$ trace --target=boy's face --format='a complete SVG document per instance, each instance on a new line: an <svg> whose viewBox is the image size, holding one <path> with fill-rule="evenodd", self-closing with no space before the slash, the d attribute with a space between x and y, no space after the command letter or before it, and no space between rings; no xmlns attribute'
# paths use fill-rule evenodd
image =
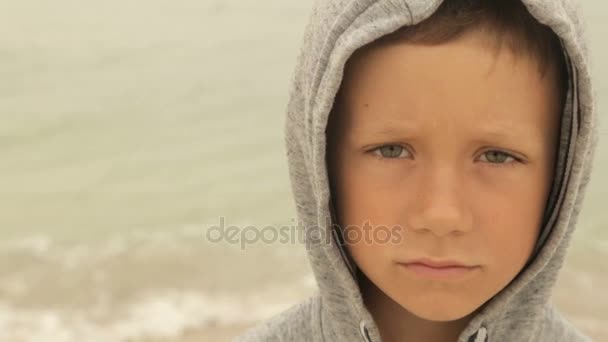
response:
<svg viewBox="0 0 608 342"><path fill-rule="evenodd" d="M531 254L539 232L546 199L550 189L561 110L555 70L548 70L542 79L536 61L524 55L515 55L507 48L496 50L485 33L470 32L455 40L435 46L403 43L381 46L354 55L345 71L340 100L336 104L337 123L329 134L329 165L338 219L347 232L348 249L360 269L382 293L418 317L436 321L456 320L470 314L506 286L520 271ZM464 264L467 268L436 269L409 263L422 258ZM386 229L377 226L389 227L394 234L386 243ZM372 244L363 238L371 232Z"/></svg>

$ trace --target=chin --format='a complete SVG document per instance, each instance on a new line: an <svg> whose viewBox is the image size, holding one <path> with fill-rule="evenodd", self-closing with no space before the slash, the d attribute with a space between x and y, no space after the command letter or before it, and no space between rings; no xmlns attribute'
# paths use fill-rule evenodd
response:
<svg viewBox="0 0 608 342"><path fill-rule="evenodd" d="M420 296L416 298L407 298L403 300L397 300L396 302L412 314L420 318L431 321L445 322L458 320L466 317L475 312L483 303L478 303L478 301L473 299L467 300L467 298L461 295L439 295L435 293L426 297Z"/></svg>
<svg viewBox="0 0 608 342"><path fill-rule="evenodd" d="M476 310L456 310L453 308L449 309L440 307L436 308L431 308L431 311L427 308L420 310L407 310L416 316L422 319L430 321L444 322L453 321L459 320L469 315Z"/></svg>

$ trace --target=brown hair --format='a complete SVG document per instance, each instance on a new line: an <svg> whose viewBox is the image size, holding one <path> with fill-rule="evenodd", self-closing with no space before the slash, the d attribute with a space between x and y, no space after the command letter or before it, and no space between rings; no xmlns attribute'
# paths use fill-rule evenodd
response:
<svg viewBox="0 0 608 342"><path fill-rule="evenodd" d="M489 33L498 52L505 44L514 54L530 57L537 61L542 78L549 66L556 69L563 100L567 88L567 70L560 39L549 27L538 22L528 11L524 4L519 0L444 0L434 14L416 25L406 26L369 44L366 48L381 44L403 41L424 44L440 44L457 38L474 29L484 30Z"/></svg>

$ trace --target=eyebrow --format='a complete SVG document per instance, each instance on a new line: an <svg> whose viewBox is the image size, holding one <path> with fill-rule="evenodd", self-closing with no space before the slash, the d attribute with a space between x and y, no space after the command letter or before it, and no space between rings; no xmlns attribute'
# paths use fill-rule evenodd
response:
<svg viewBox="0 0 608 342"><path fill-rule="evenodd" d="M387 122L389 123L378 126L374 125L371 129L364 129L353 132L358 135L360 134L364 134L367 136L377 138L393 138L402 137L406 133L419 131L417 126L407 122Z"/></svg>
<svg viewBox="0 0 608 342"><path fill-rule="evenodd" d="M486 125L476 129L475 137L471 142L489 144L502 143L511 145L528 150L533 151L535 143L530 142L530 138L536 135L535 131L528 129L523 129L520 127L514 127L510 125L497 125L501 128L498 128L494 125L490 126ZM406 137L410 140L417 140L414 134L418 135L419 131L415 125L400 122L399 124L378 126L374 127L369 130L362 130L354 133L357 135L363 134L363 136L374 139L402 139Z"/></svg>
<svg viewBox="0 0 608 342"><path fill-rule="evenodd" d="M510 138L514 135L507 132L516 132L516 135L522 137L527 137L536 133L533 131L528 129L524 129L507 124L499 124L495 125L487 125L479 127L478 131L479 131L481 135L494 138ZM369 132L375 136L388 136L401 135L405 132L410 131L418 131L419 125L414 125L407 122L390 123L390 122L377 127L373 127Z"/></svg>
<svg viewBox="0 0 608 342"><path fill-rule="evenodd" d="M486 138L501 140L509 140L524 141L536 135L537 132L533 130L520 127L516 127L509 125L500 125L500 129L496 129L493 127L488 127L488 126L480 128L480 135Z"/></svg>

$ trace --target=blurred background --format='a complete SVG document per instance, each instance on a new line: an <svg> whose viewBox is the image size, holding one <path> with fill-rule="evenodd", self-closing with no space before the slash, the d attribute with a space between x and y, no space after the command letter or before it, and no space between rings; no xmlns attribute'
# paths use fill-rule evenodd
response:
<svg viewBox="0 0 608 342"><path fill-rule="evenodd" d="M226 225L287 226L295 216L283 144L283 124L290 81L310 8L310 1L294 0L146 0L76 1L0 0L0 341L226 341L244 329L292 305L313 293L315 285L301 244L254 244L242 249L237 245L211 243L205 235L224 216ZM592 179L572 246L555 291L555 301L571 321L598 340L608 340L608 211L605 204L608 193L608 92L607 1L586 0L584 6L591 43L602 136Z"/></svg>

